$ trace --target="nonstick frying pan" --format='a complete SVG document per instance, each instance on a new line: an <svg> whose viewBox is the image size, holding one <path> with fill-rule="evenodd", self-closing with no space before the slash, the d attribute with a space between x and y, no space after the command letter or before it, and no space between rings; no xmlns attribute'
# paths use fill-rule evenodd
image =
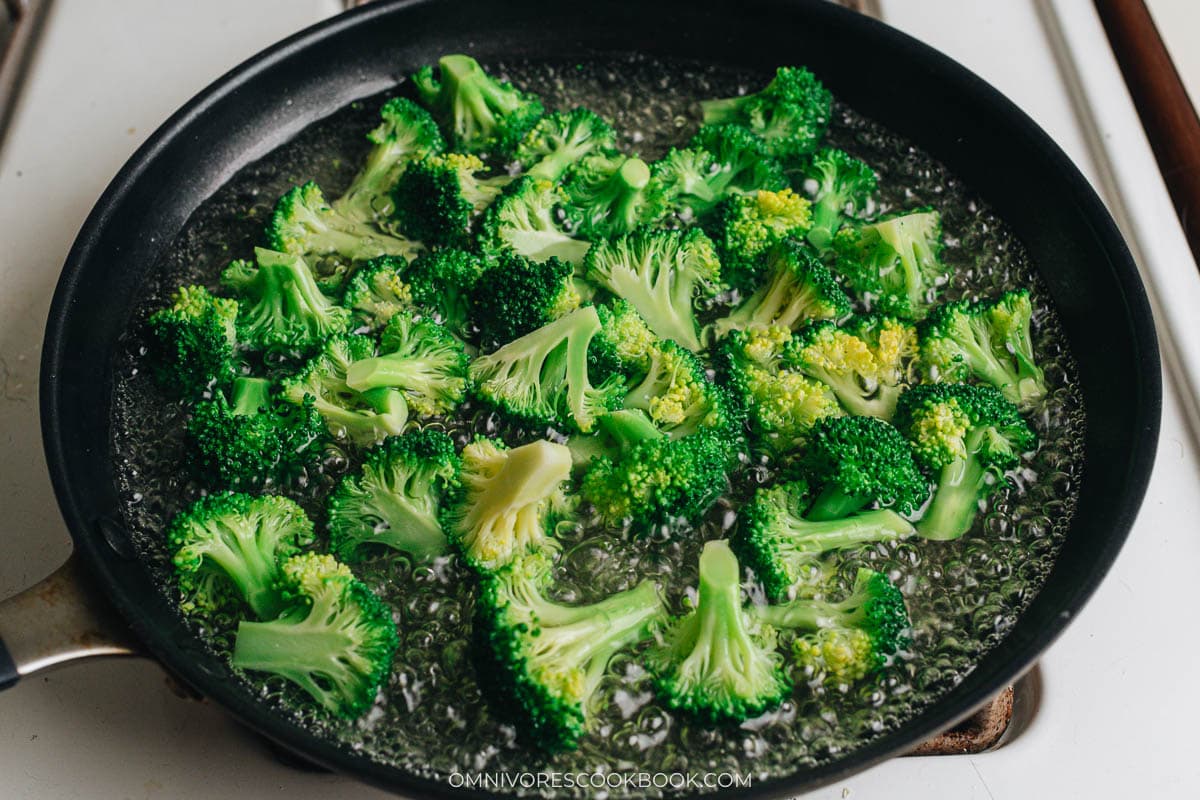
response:
<svg viewBox="0 0 1200 800"><path fill-rule="evenodd" d="M635 52L769 70L781 64L806 63L845 103L906 137L944 163L1007 221L1022 240L1055 305L1078 366L1087 419L1083 478L1073 523L1047 582L1008 635L958 686L906 723L832 762L729 793L748 796L793 794L832 781L905 750L963 717L1020 674L1051 643L1096 588L1123 543L1144 494L1158 435L1161 395L1158 353L1151 314L1131 257L1098 197L1060 149L1018 108L959 64L891 28L820 0L672 0L588 3L397 0L372 5L306 30L234 69L177 112L128 162L98 202L69 254L51 307L43 351L41 398L45 447L53 484L77 551L68 566L42 584L0 606L0 688L45 666L85 655L146 651L197 692L217 702L250 726L308 759L407 795L458 797L473 794L384 766L317 736L272 711L245 687L227 679L227 668L195 642L139 560L123 525L110 450L110 404L114 352L154 266L194 210L237 170L353 100L388 89L418 65L453 51L468 51L482 60L509 57L557 59Z"/></svg>

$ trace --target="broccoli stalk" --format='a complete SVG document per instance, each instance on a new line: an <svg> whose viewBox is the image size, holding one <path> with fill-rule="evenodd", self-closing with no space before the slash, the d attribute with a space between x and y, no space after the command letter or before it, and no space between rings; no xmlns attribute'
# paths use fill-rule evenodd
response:
<svg viewBox="0 0 1200 800"><path fill-rule="evenodd" d="M853 290L871 301L874 308L884 313L915 319L924 317L935 293L949 281L950 269L941 262L941 219L938 211L927 209L891 216L862 226L842 228L834 238L833 249L837 255L836 268Z"/></svg>
<svg viewBox="0 0 1200 800"><path fill-rule="evenodd" d="M812 225L807 236L808 241L815 247L823 251L829 248L834 236L845 220L847 208L861 211L876 188L876 179L874 173L868 165L841 150L826 148L811 155L802 167L802 172L807 180L816 183L812 211Z"/></svg>
<svg viewBox="0 0 1200 800"><path fill-rule="evenodd" d="M590 110L580 107L568 112L547 113L520 142L515 153L516 160L524 167L526 176L539 181L558 181L577 163L590 154L613 155L616 150L616 134L605 120Z"/></svg>
<svg viewBox="0 0 1200 800"><path fill-rule="evenodd" d="M579 234L592 239L601 239L630 233L639 227L662 218L669 211L662 187L652 176L648 164L636 157L594 155L583 160L571 173L564 188L568 201L563 210Z"/></svg>
<svg viewBox="0 0 1200 800"><path fill-rule="evenodd" d="M311 181L290 190L279 199L266 230L268 244L273 250L307 258L334 256L353 262L389 255L412 260L423 248L421 243L381 232L371 224L347 215L329 205L318 185Z"/></svg>
<svg viewBox="0 0 1200 800"><path fill-rule="evenodd" d="M160 384L185 397L199 397L212 387L226 385L238 373L236 321L240 309L236 300L215 297L203 286L183 286L174 295L170 306L154 312L148 319L154 349L155 375Z"/></svg>
<svg viewBox="0 0 1200 800"><path fill-rule="evenodd" d="M793 158L811 152L823 136L831 115L832 95L811 72L801 67L781 67L768 85L758 92L736 97L701 101L701 109L705 124L735 124L746 127L764 139L771 154L780 158Z"/></svg>

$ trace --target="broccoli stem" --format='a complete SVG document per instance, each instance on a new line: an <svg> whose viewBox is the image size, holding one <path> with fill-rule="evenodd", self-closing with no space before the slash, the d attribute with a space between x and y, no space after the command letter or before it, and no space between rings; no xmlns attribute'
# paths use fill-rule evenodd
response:
<svg viewBox="0 0 1200 800"><path fill-rule="evenodd" d="M913 533L913 526L897 513L889 509L877 509L837 518L818 520L807 518L793 521L788 525L787 534L797 544L796 551L803 555L808 556L850 548L860 545L900 538Z"/></svg>
<svg viewBox="0 0 1200 800"><path fill-rule="evenodd" d="M382 521L382 525L376 525L372 534L359 540L364 544L377 544L408 553L418 560L436 557L446 552L449 548L448 540L437 519L430 513L424 513L411 505L414 501L408 498L401 499L392 491L373 492L365 510ZM424 499L418 499L414 502L421 503Z"/></svg>
<svg viewBox="0 0 1200 800"><path fill-rule="evenodd" d="M657 428L647 415L643 411L636 409L624 409L601 416L598 422L602 431L618 443L623 450L644 441L662 438L665 434Z"/></svg>
<svg viewBox="0 0 1200 800"><path fill-rule="evenodd" d="M323 671L334 666L338 656L353 650L354 639L340 629L309 625L303 618L285 617L271 621L259 622L244 620L239 622L231 664L238 669L264 671L291 676Z"/></svg>
<svg viewBox="0 0 1200 800"><path fill-rule="evenodd" d="M365 391L386 387L408 389L427 385L431 377L437 376L438 370L430 367L423 360L393 354L359 360L351 364L347 371L346 385L357 391Z"/></svg>
<svg viewBox="0 0 1200 800"><path fill-rule="evenodd" d="M816 522L842 519L861 509L871 502L872 498L865 495L849 495L835 484L830 483L826 486L805 515L805 519Z"/></svg>
<svg viewBox="0 0 1200 800"><path fill-rule="evenodd" d="M234 400L233 411L234 416L252 416L269 407L270 399L271 380L260 378L243 377L234 380L233 393Z"/></svg>
<svg viewBox="0 0 1200 800"><path fill-rule="evenodd" d="M819 250L824 250L828 248L839 225L847 200L843 193L836 187L822 187L821 197L813 204L811 210L812 226L807 235L808 241Z"/></svg>
<svg viewBox="0 0 1200 800"><path fill-rule="evenodd" d="M836 604L812 600L760 606L755 607L754 611L758 619L776 628L812 631L828 628L852 626L854 622L853 616L847 614Z"/></svg>
<svg viewBox="0 0 1200 800"><path fill-rule="evenodd" d="M975 453L971 452L967 459L957 459L944 466L940 472L937 488L929 507L916 526L918 532L923 538L939 541L956 540L969 531L979 510L979 499L988 470Z"/></svg>
<svg viewBox="0 0 1200 800"><path fill-rule="evenodd" d="M739 121L738 117L741 107L746 103L746 97L731 97L727 98L705 100L701 102L701 106L704 123L713 125Z"/></svg>

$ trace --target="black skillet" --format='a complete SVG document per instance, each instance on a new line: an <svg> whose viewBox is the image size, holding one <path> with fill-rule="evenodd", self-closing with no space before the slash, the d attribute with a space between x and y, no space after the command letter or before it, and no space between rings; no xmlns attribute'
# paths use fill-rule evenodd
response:
<svg viewBox="0 0 1200 800"><path fill-rule="evenodd" d="M235 69L180 110L128 162L95 207L67 259L50 313L43 354L41 397L46 454L57 496L84 569L72 568L18 603L7 602L0 615L0 685L65 656L62 643L83 624L91 627L92 638L70 638L76 656L105 641L109 653L128 647L103 637L103 624L46 600L72 589L69 578L85 578L108 597L141 645L198 692L222 705L246 723L307 759L415 797L469 795L382 765L315 736L271 711L195 644L138 559L122 525L109 445L113 353L152 267L198 205L240 168L351 101L387 89L417 66L446 52L465 51L480 58L523 57L554 59L632 51L769 70L780 64L805 63L821 76L840 99L916 143L945 164L1013 227L1043 276L1078 362L1087 417L1086 460L1076 515L1053 572L1008 636L955 689L898 728L827 764L729 793L748 796L792 794L833 781L907 749L963 717L1026 669L1079 610L1113 562L1142 500L1155 450L1160 411L1159 359L1150 309L1129 253L1098 197L1060 149L1022 112L987 84L945 56L886 26L819 0L743 0L735 4L696 0L591 3L400 0L375 4L304 31ZM27 621L57 607L54 624ZM40 641L56 625L61 631L57 644Z"/></svg>

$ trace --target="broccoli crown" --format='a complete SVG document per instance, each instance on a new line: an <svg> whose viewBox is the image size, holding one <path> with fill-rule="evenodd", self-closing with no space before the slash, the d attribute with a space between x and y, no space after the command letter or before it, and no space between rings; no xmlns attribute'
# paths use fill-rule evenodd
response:
<svg viewBox="0 0 1200 800"><path fill-rule="evenodd" d="M811 203L787 187L778 191L760 190L751 194L735 196L724 201L719 208L715 228L722 264L730 281L741 288L748 287L760 278L767 253L782 241L789 238L802 239L811 224Z"/></svg>
<svg viewBox="0 0 1200 800"><path fill-rule="evenodd" d="M626 300L617 297L609 306L597 306L597 313L602 326L591 343L588 357L603 378L619 372L635 383L643 379L651 363L651 352L660 346L660 342L634 307Z"/></svg>
<svg viewBox="0 0 1200 800"><path fill-rule="evenodd" d="M562 190L546 180L525 176L510 185L503 194L485 213L481 227L480 240L483 251L496 256L509 250L537 262L543 262L551 258L558 258L575 266L582 263L590 243L569 235L562 227L563 216L559 206L566 200Z"/></svg>
<svg viewBox="0 0 1200 800"><path fill-rule="evenodd" d="M940 213L931 209L923 209L884 218L868 224L843 227L833 239L832 248L836 255L836 269L853 290L868 301L871 307L883 313L916 319L924 316L938 291L949 282L950 270L940 259L942 246Z"/></svg>
<svg viewBox="0 0 1200 800"><path fill-rule="evenodd" d="M470 366L470 377L480 398L507 413L524 420L543 424L567 424L585 433L592 431L597 416L620 406L625 386L620 376L611 376L598 385L593 385L588 374L588 352L590 343L600 328L600 320L594 307L586 306L505 345L494 352L477 358Z"/></svg>
<svg viewBox="0 0 1200 800"><path fill-rule="evenodd" d="M236 323L239 307L236 300L214 297L204 286L182 286L173 296L171 305L152 313L147 322L151 337L155 376L163 386L189 397L199 396L211 387L225 385L238 373Z"/></svg>
<svg viewBox="0 0 1200 800"><path fill-rule="evenodd" d="M594 244L587 254L584 264L587 277L632 305L658 336L676 341L693 352L702 348L692 303L696 296L712 296L722 290L721 267L712 241L698 227L684 231L662 231L642 232Z"/></svg>
<svg viewBox="0 0 1200 800"><path fill-rule="evenodd" d="M890 317L864 316L852 319L840 327L827 320L812 323L799 331L786 348L784 363L790 368L822 382L830 388L847 411L853 414L891 419L901 390L908 382L909 367L916 358L918 349L916 329L909 323Z"/></svg>
<svg viewBox="0 0 1200 800"><path fill-rule="evenodd" d="M244 377L234 380L231 401L222 390L214 391L212 399L198 402L186 427L192 444L188 454L189 460L199 474L223 487L254 487L266 484L284 482L303 474L305 469L319 463L327 434L323 420L310 399L297 406L274 397L272 383L265 379Z"/></svg>
<svg viewBox="0 0 1200 800"><path fill-rule="evenodd" d="M664 188L652 175L648 166L639 158L620 155L594 154L585 158L571 170L564 186L567 201L563 210L573 229L588 239L601 239L629 233L641 226L654 222L665 216L669 209Z"/></svg>
<svg viewBox="0 0 1200 800"><path fill-rule="evenodd" d="M475 287L473 305L481 339L485 346L499 346L532 332L579 308L580 296L573 280L574 267L570 264L553 256L539 263L509 250L498 253L494 262L486 268Z"/></svg>
<svg viewBox="0 0 1200 800"><path fill-rule="evenodd" d="M429 317L419 316L407 310L393 316L381 335L379 355L355 360L347 369L345 383L351 390L361 393L388 388L401 389L409 408L418 415L427 416L451 413L463 400L467 390L467 372L469 359L464 346L447 328Z"/></svg>
<svg viewBox="0 0 1200 800"><path fill-rule="evenodd" d="M718 430L729 432L740 425L741 420L726 388L709 379L703 363L692 353L670 340L661 341L647 352L648 362L642 381L625 395L624 407L644 410L659 428L675 439L702 430Z"/></svg>
<svg viewBox="0 0 1200 800"><path fill-rule="evenodd" d="M1027 409L1036 404L1046 393L1044 373L1035 361L1030 330L1032 310L1028 290L1009 290L993 300L951 302L932 308L921 329L921 358L932 380L949 382L961 382L974 377L997 388L1012 402Z"/></svg>
<svg viewBox="0 0 1200 800"><path fill-rule="evenodd" d="M472 245L472 231L476 219L500 194L511 178L505 175L488 178L478 177L485 169L484 163L476 156L456 153L430 155L409 165L393 189L394 219L403 233L432 245L468 248Z"/></svg>
<svg viewBox="0 0 1200 800"><path fill-rule="evenodd" d="M484 270L484 261L478 256L467 251L453 248L442 248L422 255L410 265L405 275L414 300L420 306L431 311L451 330L463 336L470 326L471 298L476 284Z"/></svg>
<svg viewBox="0 0 1200 800"><path fill-rule="evenodd" d="M769 152L778 158L794 158L808 153L815 149L824 134L831 116L832 95L809 70L801 67L781 67L768 85L759 92L731 98L703 101L701 105L704 122L708 124L733 123L747 127L766 141Z"/></svg>
<svg viewBox="0 0 1200 800"><path fill-rule="evenodd" d="M876 177L870 166L841 150L830 148L823 148L805 159L800 170L807 182L815 187L812 211L812 224L807 237L812 245L823 251L829 248L834 236L845 221L847 210L858 211L864 208L877 186Z"/></svg>
<svg viewBox="0 0 1200 800"><path fill-rule="evenodd" d="M286 602L277 585L280 563L314 541L313 524L298 505L287 498L225 492L206 496L173 518L167 529L166 538L183 598L180 608L186 613L211 612L227 606L231 600L243 602L261 619L274 619L283 609Z"/></svg>
<svg viewBox="0 0 1200 800"><path fill-rule="evenodd" d="M786 598L793 587L820 572L817 562L825 553L908 537L916 532L912 525L890 509L869 510L821 521L806 519L805 514L816 496L803 478L789 483L758 489L753 498L739 513L739 527L732 544L742 561L754 570L769 597L778 600Z"/></svg>
<svg viewBox="0 0 1200 800"><path fill-rule="evenodd" d="M411 288L402 278L407 268L407 263L398 257L386 256L370 261L354 272L347 284L341 305L355 311L369 330L381 330L393 316L403 309L411 308L413 304L413 294Z"/></svg>
<svg viewBox="0 0 1200 800"><path fill-rule="evenodd" d="M778 705L791 689L776 652L773 631L758 624L742 607L740 583L741 569L727 541L707 541L700 557L698 599L695 608L684 616L675 620L665 633L664 644L648 653L648 663L655 675L658 688L669 707L695 715L710 723L739 723L757 716Z"/></svg>
<svg viewBox="0 0 1200 800"><path fill-rule="evenodd" d="M687 146L689 150L707 152L712 159L707 183L717 199L731 195L748 193L758 190L780 190L787 187L789 183L781 164L771 157L762 139L745 128L737 125L703 125Z"/></svg>
<svg viewBox="0 0 1200 800"><path fill-rule="evenodd" d="M549 535L566 505L561 484L570 477L571 454L566 446L542 440L511 449L497 440L478 438L463 449L461 459L461 487L445 505L443 528L457 545L468 563L482 573L493 572L525 554L554 547Z"/></svg>
<svg viewBox="0 0 1200 800"><path fill-rule="evenodd" d="M537 98L487 74L474 58L456 53L439 58L437 75L430 64L423 67L412 76L419 99L430 111L453 140L455 148L467 152L509 154L544 114L544 108Z"/></svg>
<svg viewBox="0 0 1200 800"><path fill-rule="evenodd" d="M255 622L244 620L238 626L231 663L237 669L268 672L282 677L301 687L328 713L353 720L370 709L390 673L399 638L389 607L365 585L354 578L349 569L328 555L307 553L287 559L280 571L279 588L293 604L280 618Z"/></svg>
<svg viewBox="0 0 1200 800"><path fill-rule="evenodd" d="M540 181L557 181L565 175L570 168L589 155L596 154L610 156L616 154L616 134L607 121L589 109L578 107L568 112L558 112L547 114L527 133L516 148L515 157L525 169L525 174Z"/></svg>
<svg viewBox="0 0 1200 800"><path fill-rule="evenodd" d="M568 606L547 599L543 593L550 569L543 558L527 558L484 580L480 593L476 629L481 640L483 660L479 673L489 682L503 714L516 722L522 735L540 749L551 752L574 748L586 733L589 712L612 656L644 638L650 629L666 615L654 585L648 581L590 605Z"/></svg>
<svg viewBox="0 0 1200 800"><path fill-rule="evenodd" d="M720 186L727 179L720 165L711 153L701 148L691 148L683 149L673 148L651 166L652 177L662 186L672 205L680 207L683 213L690 217L701 216L716 206L721 200Z"/></svg>
<svg viewBox="0 0 1200 800"><path fill-rule="evenodd" d="M339 440L348 440L358 445L372 445L389 436L401 433L408 420L408 406L403 392L394 388L378 388L360 392L353 389L347 384L348 371L355 362L375 357L375 340L370 336L343 334L327 339L320 352L312 358L295 374L282 381L283 396L296 406L310 401L323 418L330 433Z"/></svg>
<svg viewBox="0 0 1200 800"><path fill-rule="evenodd" d="M450 437L441 431L422 429L386 439L383 444L369 452L358 475L345 477L328 499L330 547L343 561L354 562L379 546L406 553L416 560L425 560L444 554L449 546L439 518L443 496L457 485L461 463Z"/></svg>
<svg viewBox="0 0 1200 800"><path fill-rule="evenodd" d="M390 191L409 162L445 150L445 143L431 115L415 103L405 98L391 98L380 109L381 123L366 135L372 146L364 165L344 194L332 204L335 211L349 218L367 222L386 221L392 216L393 208Z"/></svg>
<svg viewBox="0 0 1200 800"><path fill-rule="evenodd" d="M764 264L765 281L728 316L716 322L714 330L719 337L735 330L761 326L779 325L794 330L807 321L840 318L851 313L851 303L832 274L808 248L799 242L788 239L781 242L768 251Z"/></svg>
<svg viewBox="0 0 1200 800"><path fill-rule="evenodd" d="M928 496L928 485L917 466L912 448L901 433L884 420L867 416L846 416L823 419L812 428L804 460L809 476L823 488L805 516L818 521L843 517L874 502L907 515L919 507Z"/></svg>
<svg viewBox="0 0 1200 800"><path fill-rule="evenodd" d="M401 256L408 260L414 257L423 249L421 243L380 231L367 222L349 216L331 207L317 184L311 181L290 190L279 199L266 228L266 238L270 249L292 255L308 257L337 256L348 261L361 261L386 255Z"/></svg>

